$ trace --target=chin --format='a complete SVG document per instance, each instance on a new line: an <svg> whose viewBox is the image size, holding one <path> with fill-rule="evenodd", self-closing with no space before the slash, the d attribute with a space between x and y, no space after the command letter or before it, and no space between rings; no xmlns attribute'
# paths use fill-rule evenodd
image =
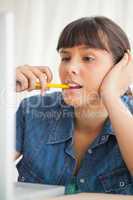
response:
<svg viewBox="0 0 133 200"><path fill-rule="evenodd" d="M63 98L66 104L70 105L76 108L79 107L86 107L86 106L91 109L94 108L95 108L101 104L101 102L97 95L94 95L94 92L92 96L92 93L87 95L82 95L81 93L79 94L70 94L68 95L67 93L63 93Z"/></svg>
<svg viewBox="0 0 133 200"><path fill-rule="evenodd" d="M82 105L81 101L79 99L73 98L68 98L64 97L64 102L68 105L75 107L81 107Z"/></svg>
<svg viewBox="0 0 133 200"><path fill-rule="evenodd" d="M73 95L75 94L68 95L64 93L63 96L64 102L68 105L75 107L75 108L84 106L87 102L85 102L85 100L82 95Z"/></svg>

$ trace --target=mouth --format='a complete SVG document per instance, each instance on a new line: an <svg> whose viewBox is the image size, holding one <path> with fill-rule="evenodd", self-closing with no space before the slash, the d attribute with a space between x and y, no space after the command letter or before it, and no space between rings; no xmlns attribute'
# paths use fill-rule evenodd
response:
<svg viewBox="0 0 133 200"><path fill-rule="evenodd" d="M73 82L68 81L64 82L70 87L67 89L81 89L83 86L78 83L71 81Z"/></svg>

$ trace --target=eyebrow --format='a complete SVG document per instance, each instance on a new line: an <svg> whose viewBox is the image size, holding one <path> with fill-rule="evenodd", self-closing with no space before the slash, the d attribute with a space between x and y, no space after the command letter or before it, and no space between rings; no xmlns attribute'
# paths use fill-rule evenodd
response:
<svg viewBox="0 0 133 200"><path fill-rule="evenodd" d="M79 49L83 49L87 50L91 48L88 46L82 46L84 47L79 47Z"/></svg>
<svg viewBox="0 0 133 200"><path fill-rule="evenodd" d="M59 51L59 53L64 54L68 54L70 52L66 50L64 50L63 49Z"/></svg>

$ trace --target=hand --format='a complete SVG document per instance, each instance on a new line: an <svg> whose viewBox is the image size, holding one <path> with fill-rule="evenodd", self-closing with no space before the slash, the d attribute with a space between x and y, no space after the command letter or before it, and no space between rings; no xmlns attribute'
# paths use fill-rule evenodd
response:
<svg viewBox="0 0 133 200"><path fill-rule="evenodd" d="M130 53L125 53L123 57L120 61L120 62L113 66L109 72L107 73L102 82L100 89L100 95L103 100L106 99L108 99L110 96L111 95L119 97L123 95L128 89L128 88L132 83L133 85L133 60Z"/></svg>
<svg viewBox="0 0 133 200"><path fill-rule="evenodd" d="M51 82L52 78L52 74L51 70L47 67L39 66L41 67L35 66L23 65L25 66L21 66L17 67L16 72L16 92L19 92L27 90L30 91L35 89L35 82L39 79L41 86L41 95L44 95L44 93L47 89L46 84L47 86L47 82Z"/></svg>

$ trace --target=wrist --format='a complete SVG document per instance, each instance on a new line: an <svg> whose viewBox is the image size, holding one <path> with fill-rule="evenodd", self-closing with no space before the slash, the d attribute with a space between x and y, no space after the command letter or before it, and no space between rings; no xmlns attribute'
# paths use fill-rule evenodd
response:
<svg viewBox="0 0 133 200"><path fill-rule="evenodd" d="M115 101L120 100L120 95L118 93L107 91L105 91L101 93L101 98L105 106L112 103L113 105Z"/></svg>

